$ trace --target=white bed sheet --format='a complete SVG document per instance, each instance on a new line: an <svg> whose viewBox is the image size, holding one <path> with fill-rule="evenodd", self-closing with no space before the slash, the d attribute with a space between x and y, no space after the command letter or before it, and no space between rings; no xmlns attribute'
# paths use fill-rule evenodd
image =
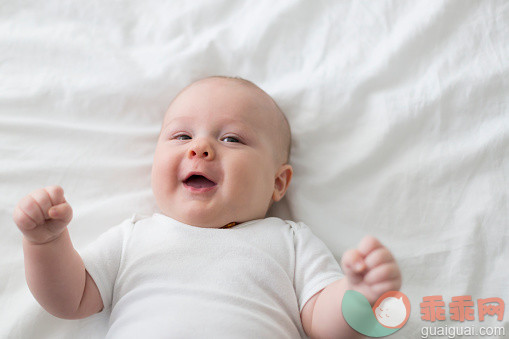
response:
<svg viewBox="0 0 509 339"><path fill-rule="evenodd" d="M164 110L176 92L191 81L214 73L249 78L270 93L285 111L293 130L292 164L296 172L286 199L271 212L275 215L306 222L338 257L367 234L375 235L394 252L403 273L403 290L412 303L411 319L393 338L420 338L423 326L503 326L509 336L509 314L506 308L503 322L490 320L459 323L453 321L431 324L421 320L419 304L424 296L440 294L447 304L453 296L471 295L473 299L499 297L509 304L509 204L508 200L509 168L509 3L505 1L251 1L218 0L84 1L7 1L0 4L0 223L0 338L86 338L103 337L107 319L99 315L77 322L58 319L41 310L25 284L21 237L10 216L17 201L31 190L47 185L61 184L75 211L70 230L74 245L80 250L107 229L136 213L149 214L157 210L150 191L150 165Z"/></svg>

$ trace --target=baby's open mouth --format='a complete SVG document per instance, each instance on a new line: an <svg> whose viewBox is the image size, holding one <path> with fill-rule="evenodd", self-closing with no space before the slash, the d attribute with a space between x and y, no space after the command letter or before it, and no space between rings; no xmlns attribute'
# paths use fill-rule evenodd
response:
<svg viewBox="0 0 509 339"><path fill-rule="evenodd" d="M193 175L188 178L188 179L184 180L184 184L191 187L196 188L208 188L212 187L216 185L216 183L212 181L201 175Z"/></svg>

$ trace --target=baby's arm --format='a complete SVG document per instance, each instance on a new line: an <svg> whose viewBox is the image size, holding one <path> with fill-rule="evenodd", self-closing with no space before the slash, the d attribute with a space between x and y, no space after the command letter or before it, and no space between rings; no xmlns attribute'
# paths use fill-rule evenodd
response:
<svg viewBox="0 0 509 339"><path fill-rule="evenodd" d="M346 277L332 283L309 299L302 310L301 315L304 331L312 338L359 338L363 337L349 326L344 319L341 310L341 304L344 293L348 290L355 290L363 294L372 306L383 293L388 291L397 290L401 287L401 275L397 265L389 250L373 237L368 236L363 239L357 249L347 251L342 258L342 267Z"/></svg>
<svg viewBox="0 0 509 339"><path fill-rule="evenodd" d="M25 271L27 283L31 292L44 309L55 316L67 319L75 319L84 318L100 311L103 307L101 296L93 280L86 271L82 259L73 247L67 227L72 218L72 210L70 206L65 200L62 188L57 186L53 186L37 190L20 200L13 213L13 218L18 227L23 234L23 247L25 262Z"/></svg>

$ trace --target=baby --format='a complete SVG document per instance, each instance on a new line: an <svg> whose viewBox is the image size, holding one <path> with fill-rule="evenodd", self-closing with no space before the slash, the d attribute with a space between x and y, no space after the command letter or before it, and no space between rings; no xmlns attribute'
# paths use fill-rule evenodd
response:
<svg viewBox="0 0 509 339"><path fill-rule="evenodd" d="M271 205L284 197L294 172L288 162L290 147L290 128L284 115L272 98L253 83L240 78L210 77L193 83L180 92L168 108L157 143L152 171L152 189L161 212L148 217L134 217L110 229L80 254L73 248L67 227L72 218L72 209L65 199L63 189L55 185L37 190L22 199L14 210L13 217L22 233L27 284L38 302L51 314L66 319L84 318L99 312L110 312L110 324L107 338L292 338L308 336L312 338L350 338L359 335L342 319L341 304L343 294L349 289L361 292L372 305L385 291L398 290L401 285L400 271L390 252L373 237L365 237L356 249L347 251L342 258L343 274L331 253L305 224L265 216Z"/></svg>

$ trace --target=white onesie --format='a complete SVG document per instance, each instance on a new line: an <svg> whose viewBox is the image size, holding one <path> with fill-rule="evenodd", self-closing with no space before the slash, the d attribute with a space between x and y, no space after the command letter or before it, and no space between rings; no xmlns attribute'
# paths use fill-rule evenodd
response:
<svg viewBox="0 0 509 339"><path fill-rule="evenodd" d="M325 287L343 276L336 260L321 240L314 236L306 225L273 217L246 222L229 229L200 228L184 224L161 214L156 214L138 221L136 216L107 231L81 253L86 268L98 286L104 305L103 313L111 311L107 338L293 338L306 337L301 324L300 312L309 298Z"/></svg>

